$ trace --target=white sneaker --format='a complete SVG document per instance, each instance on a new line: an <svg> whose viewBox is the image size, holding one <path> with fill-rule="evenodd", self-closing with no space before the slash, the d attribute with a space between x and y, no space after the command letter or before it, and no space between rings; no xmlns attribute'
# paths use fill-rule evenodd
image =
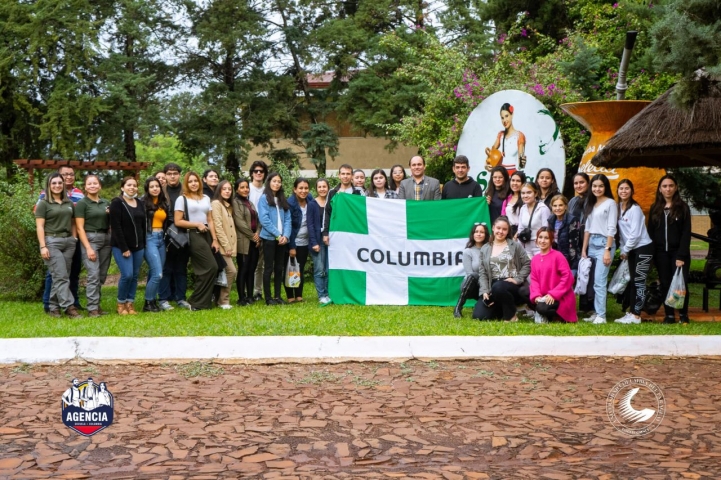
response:
<svg viewBox="0 0 721 480"><path fill-rule="evenodd" d="M594 322L597 316L596 313L592 313L589 317L583 318L583 321L586 322Z"/></svg>
<svg viewBox="0 0 721 480"><path fill-rule="evenodd" d="M174 310L174 307L167 301L162 301L159 303L159 307L164 311L169 311Z"/></svg>
<svg viewBox="0 0 721 480"><path fill-rule="evenodd" d="M191 305L186 301L185 300L181 300L176 302L178 307L190 310L191 309Z"/></svg>
<svg viewBox="0 0 721 480"><path fill-rule="evenodd" d="M544 324L548 323L548 321L544 316L537 312L535 312L534 315L534 322L537 324Z"/></svg>
<svg viewBox="0 0 721 480"><path fill-rule="evenodd" d="M222 305L219 305L220 308L224 310L228 310L233 308L232 305L226 304Z"/></svg>
<svg viewBox="0 0 721 480"><path fill-rule="evenodd" d="M593 319L592 324L605 324L607 323L605 318L600 316L596 315L594 321Z"/></svg>
<svg viewBox="0 0 721 480"><path fill-rule="evenodd" d="M624 324L640 324L642 320L629 312L622 318L615 320L615 323Z"/></svg>
<svg viewBox="0 0 721 480"><path fill-rule="evenodd" d="M328 296L324 296L320 298L319 301L322 304L327 304L331 302L331 300Z"/></svg>
<svg viewBox="0 0 721 480"><path fill-rule="evenodd" d="M624 316L618 319L614 320L614 323L619 323L624 324L628 323L628 320L631 315L630 312L626 312Z"/></svg>

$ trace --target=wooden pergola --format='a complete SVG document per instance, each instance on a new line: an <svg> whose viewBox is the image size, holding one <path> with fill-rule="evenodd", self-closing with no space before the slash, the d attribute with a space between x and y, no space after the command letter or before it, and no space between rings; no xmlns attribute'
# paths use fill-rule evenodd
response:
<svg viewBox="0 0 721 480"><path fill-rule="evenodd" d="M76 170L96 171L117 170L133 172L133 175L137 178L140 171L145 170L150 166L148 162L99 161L63 160L22 159L18 159L13 162L19 167L28 171L29 181L32 187L34 180L35 170L56 170L64 166L69 166Z"/></svg>

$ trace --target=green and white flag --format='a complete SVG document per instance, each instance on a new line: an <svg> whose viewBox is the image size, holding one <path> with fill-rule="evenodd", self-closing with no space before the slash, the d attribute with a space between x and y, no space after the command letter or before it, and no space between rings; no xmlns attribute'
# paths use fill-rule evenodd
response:
<svg viewBox="0 0 721 480"><path fill-rule="evenodd" d="M411 201L371 198L347 194L338 194L333 197L329 253L329 294L335 304L398 305L456 305L463 276L462 255L472 227L477 222L491 223L485 197L436 201Z"/></svg>

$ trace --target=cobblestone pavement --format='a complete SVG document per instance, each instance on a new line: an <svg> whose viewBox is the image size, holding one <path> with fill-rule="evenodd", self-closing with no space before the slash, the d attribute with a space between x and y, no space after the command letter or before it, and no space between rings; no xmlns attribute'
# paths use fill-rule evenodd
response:
<svg viewBox="0 0 721 480"><path fill-rule="evenodd" d="M539 358L499 361L375 363L246 365L201 364L149 366L129 365L0 366L0 478L197 478L299 478L356 479L375 478L455 479L633 479L721 478L721 390L718 359L629 358L625 359L562 359ZM664 420L654 432L636 439L615 431L605 412L606 398L617 381L638 375L659 384L668 405ZM59 399L73 376L106 382L115 399L115 424L90 438L79 436L62 424Z"/></svg>

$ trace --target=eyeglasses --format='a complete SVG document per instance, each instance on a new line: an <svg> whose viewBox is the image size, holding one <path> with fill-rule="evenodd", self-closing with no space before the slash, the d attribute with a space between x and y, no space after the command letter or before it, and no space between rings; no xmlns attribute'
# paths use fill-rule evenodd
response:
<svg viewBox="0 0 721 480"><path fill-rule="evenodd" d="M258 174L258 173L262 174L265 172L262 170L253 170L252 173L254 174Z"/></svg>
<svg viewBox="0 0 721 480"><path fill-rule="evenodd" d="M486 222L478 222L474 223L474 226L480 226L478 225L487 226Z"/></svg>
<svg viewBox="0 0 721 480"><path fill-rule="evenodd" d="M73 173L66 173L62 174L59 174L63 177L75 177L75 174Z"/></svg>

